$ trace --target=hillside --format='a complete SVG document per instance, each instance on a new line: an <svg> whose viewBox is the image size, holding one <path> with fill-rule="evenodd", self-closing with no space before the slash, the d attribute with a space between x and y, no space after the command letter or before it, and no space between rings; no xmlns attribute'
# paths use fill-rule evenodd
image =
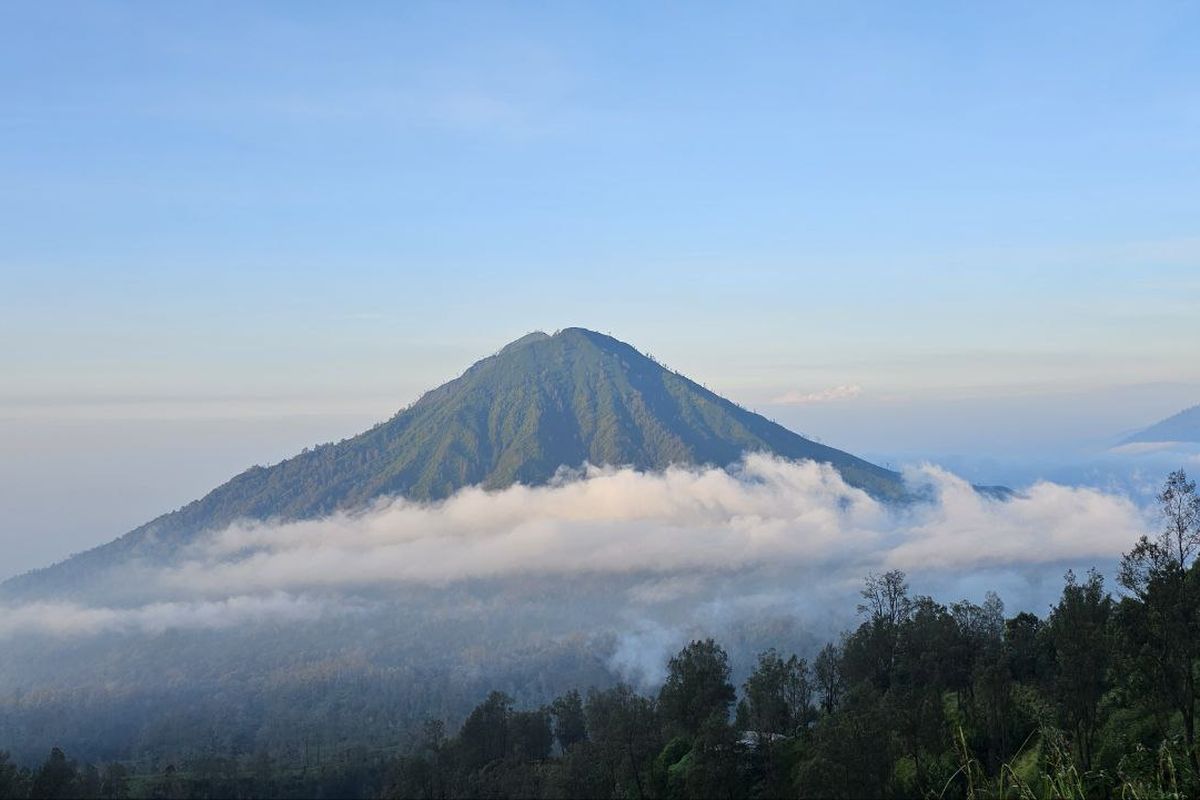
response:
<svg viewBox="0 0 1200 800"><path fill-rule="evenodd" d="M1200 442L1200 404L1179 412L1148 427L1125 439L1121 444L1172 442Z"/></svg>
<svg viewBox="0 0 1200 800"><path fill-rule="evenodd" d="M711 392L612 337L576 327L553 334L531 333L470 367L463 375L429 392L389 420L353 438L317 447L269 467L254 466L196 501L141 526L117 540L46 569L19 576L0 586L0 594L11 595L70 589L93 568L133 555L150 559L167 556L202 531L223 527L238 519L306 519L362 505L379 496L399 495L418 500L439 500L470 484L496 489L516 483L543 484L562 466L625 465L653 471L675 464L729 465L748 451L765 451L791 459L810 459L833 464L847 482L885 500L903 497L906 492L898 474L805 438Z"/></svg>

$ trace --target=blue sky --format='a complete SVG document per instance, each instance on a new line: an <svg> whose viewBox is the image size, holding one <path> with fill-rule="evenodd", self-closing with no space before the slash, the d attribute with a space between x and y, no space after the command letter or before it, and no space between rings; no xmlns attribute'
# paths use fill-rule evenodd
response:
<svg viewBox="0 0 1200 800"><path fill-rule="evenodd" d="M145 510L186 500L245 462L279 457L309 441L352 433L529 329L582 325L611 332L723 392L832 443L879 453L980 448L1068 428L1081 439L1136 426L1200 400L1200 230L1200 9L1191 4L655 4L9 3L0 8L0 425L0 475L28 476L0 511L32 525L32 498L69 475L113 501L105 524L137 523ZM75 462L79 435L108 461L182 476L114 489ZM105 540L75 523L38 520L51 541Z"/></svg>

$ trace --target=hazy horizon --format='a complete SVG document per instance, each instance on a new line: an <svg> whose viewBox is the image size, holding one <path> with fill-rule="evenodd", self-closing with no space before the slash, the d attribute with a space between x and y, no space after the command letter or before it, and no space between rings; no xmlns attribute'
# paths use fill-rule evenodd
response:
<svg viewBox="0 0 1200 800"><path fill-rule="evenodd" d="M352 436L387 418L435 385L431 384L399 400L382 397L315 397L307 411L300 397L137 397L81 398L70 404L28 400L0 406L0 433L11 446L0 450L0 475L9 499L0 510L10 522L9 534L20 547L6 563L1 580L107 542L142 523L197 498L249 466L273 464L314 445ZM1161 468L1200 467L1196 452L1153 454L1136 459L1105 452L1124 436L1188 405L1188 398L1200 396L1200 384L1151 384L1038 394L965 392L962 396L875 396L850 383L798 395L752 398L728 397L802 434L892 468L937 463L975 482L1024 487L1042 478L1130 493L1137 474L1145 474L1133 495L1144 500L1156 486ZM69 480L78 503L56 507L53 501L60 480ZM470 364L430 366L450 378ZM688 375L720 393L703 375Z"/></svg>
<svg viewBox="0 0 1200 800"><path fill-rule="evenodd" d="M1200 334L1200 3L692 2L179 2L0 2L0 798L422 797L467 798L1200 797Z"/></svg>
<svg viewBox="0 0 1200 800"><path fill-rule="evenodd" d="M54 8L20 3L1 8L0 89L6 100L0 132L0 276L0 478L1 544L16 552L0 572L19 572L102 542L198 495L240 469L362 430L525 331L578 324L616 335L711 388L790 427L850 451L897 464L944 458L979 480L1015 481L1100 452L1115 438L1200 401L1194 310L1200 306L1200 120L1195 111L1195 8L1165 3L1096 12L1087 4L1024 5L1020 13L952 7L850 9L769 3L758 8L622 6L620 15L582 6L412 5L369 16L327 5L163 6L111 3Z"/></svg>

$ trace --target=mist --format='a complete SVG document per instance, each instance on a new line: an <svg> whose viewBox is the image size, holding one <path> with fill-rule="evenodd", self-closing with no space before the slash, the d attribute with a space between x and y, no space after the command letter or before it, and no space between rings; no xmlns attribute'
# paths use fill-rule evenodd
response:
<svg viewBox="0 0 1200 800"><path fill-rule="evenodd" d="M169 549L166 561L149 551L65 583L61 595L0 607L0 703L8 737L27 758L56 742L101 755L135 747L139 734L185 716L188 730L204 725L275 748L301 747L304 728L229 721L230 706L290 708L318 697L345 696L380 708L370 736L387 737L397 728L416 730L430 714L455 725L490 690L501 686L519 703L535 707L566 690L625 681L649 693L662 683L668 658L693 638L713 637L728 647L735 684L750 674L757 654L770 647L808 657L858 624L855 608L864 575L895 568L907 572L911 591L948 603L999 591L1009 615L1028 609L1043 616L1061 592L1064 571L1107 571L1153 521L1129 496L1038 481L999 501L945 469L925 463L905 470L905 481L922 500L899 506L882 503L848 484L829 466L757 454L727 469L678 467L659 472L594 467L561 472L550 485L489 491L468 487L435 504L384 498L363 509L302 521L239 522ZM364 735L360 716L321 717L329 741ZM91 750L100 736L108 751Z"/></svg>
<svg viewBox="0 0 1200 800"><path fill-rule="evenodd" d="M221 628L267 619L294 622L368 607L397 590L435 591L466 582L524 583L582 576L617 589L625 617L653 619L652 609L717 602L735 603L751 595L780 607L812 610L835 596L850 596L867 573L899 568L931 585L971 587L973 577L1004 575L1017 594L1010 602L1029 606L1045 598L1023 597L1017 575L1033 586L1067 566L1081 569L1113 562L1149 524L1141 510L1128 497L1040 481L1001 501L976 491L967 481L931 464L906 469L905 481L926 500L900 506L885 504L846 484L830 466L753 454L728 469L675 467L659 473L596 467L561 474L551 485L490 491L467 487L441 503L417 503L393 497L361 510L305 521L243 522L201 537L167 565L131 561L107 576L87 603L49 602L6 608L0 637L36 631L58 636L88 635L110 630L158 632L171 628Z"/></svg>

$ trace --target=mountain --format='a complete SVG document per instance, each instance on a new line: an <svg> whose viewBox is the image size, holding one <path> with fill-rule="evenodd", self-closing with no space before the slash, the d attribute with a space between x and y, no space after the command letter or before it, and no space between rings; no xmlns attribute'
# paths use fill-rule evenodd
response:
<svg viewBox="0 0 1200 800"><path fill-rule="evenodd" d="M1162 420L1126 438L1121 444L1180 442L1200 442L1200 404Z"/></svg>
<svg viewBox="0 0 1200 800"><path fill-rule="evenodd" d="M142 526L111 543L0 584L0 596L70 590L96 567L132 556L151 559L168 556L203 531L221 528L238 519L308 519L361 505L386 494L419 500L439 500L470 484L495 490L515 483L540 484L552 478L561 466L624 465L655 471L673 464L728 466L748 451L765 451L790 459L810 459L834 465L848 483L883 499L901 499L907 493L898 474L792 432L713 393L614 338L578 327L551 334L530 333L470 367L463 375L431 391L387 421L355 437L314 448L272 466L250 468L202 498Z"/></svg>

